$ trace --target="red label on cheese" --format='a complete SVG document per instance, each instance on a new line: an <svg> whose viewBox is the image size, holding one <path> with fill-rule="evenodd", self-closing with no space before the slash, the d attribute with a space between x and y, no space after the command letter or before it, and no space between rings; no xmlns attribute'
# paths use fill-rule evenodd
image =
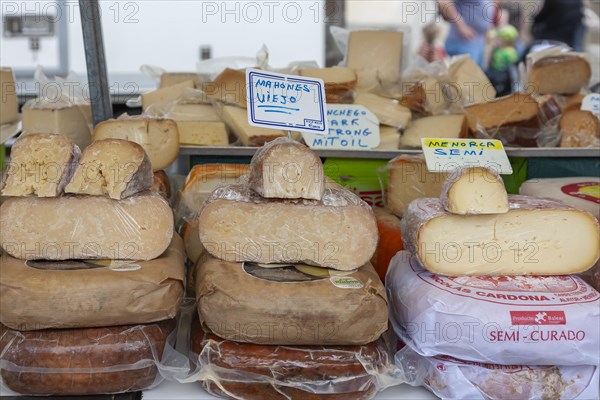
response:
<svg viewBox="0 0 600 400"><path fill-rule="evenodd" d="M561 191L567 195L589 201L596 204L600 204L600 185L596 182L582 182L566 185L561 187Z"/></svg>
<svg viewBox="0 0 600 400"><path fill-rule="evenodd" d="M566 325L566 317L564 311L510 311L512 325Z"/></svg>

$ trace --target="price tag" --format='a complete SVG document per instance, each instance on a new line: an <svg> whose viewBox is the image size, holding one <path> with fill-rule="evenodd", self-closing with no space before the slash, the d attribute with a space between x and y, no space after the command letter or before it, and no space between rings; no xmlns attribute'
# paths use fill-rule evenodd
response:
<svg viewBox="0 0 600 400"><path fill-rule="evenodd" d="M324 98L324 82L320 79L280 74L254 69L247 69L246 76L246 81L248 85L248 121L249 125L266 128L315 133L325 135L327 131L326 109Z"/></svg>
<svg viewBox="0 0 600 400"><path fill-rule="evenodd" d="M308 146L313 149L356 150L362 150L371 149L379 146L380 141L379 122L377 117L369 110L363 106L359 105L328 105L327 110L327 119L329 128L327 136L310 133L303 133L303 137Z"/></svg>
<svg viewBox="0 0 600 400"><path fill-rule="evenodd" d="M582 100L581 110L588 111L592 112L596 117L600 119L600 94L596 93L591 93L584 97L583 102Z"/></svg>
<svg viewBox="0 0 600 400"><path fill-rule="evenodd" d="M479 166L492 169L499 174L511 175L513 171L508 158L500 140L472 139L421 138L421 143L427 166L429 172L448 172L460 167L466 167Z"/></svg>

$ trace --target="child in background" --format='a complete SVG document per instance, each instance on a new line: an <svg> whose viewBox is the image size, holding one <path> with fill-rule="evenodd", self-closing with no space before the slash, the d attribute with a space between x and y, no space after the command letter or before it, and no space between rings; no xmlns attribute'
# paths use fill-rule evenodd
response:
<svg viewBox="0 0 600 400"><path fill-rule="evenodd" d="M491 54L490 67L488 71L488 76L496 89L498 96L503 96L511 93L512 81L510 71L510 67L516 63L519 58L515 47L515 43L519 36L517 29L511 25L505 25L495 31L497 43Z"/></svg>
<svg viewBox="0 0 600 400"><path fill-rule="evenodd" d="M443 47L436 43L440 33L440 28L435 22L431 22L424 26L422 30L424 41L419 50L418 54L423 57L426 61L430 62L437 61L445 59L447 55Z"/></svg>

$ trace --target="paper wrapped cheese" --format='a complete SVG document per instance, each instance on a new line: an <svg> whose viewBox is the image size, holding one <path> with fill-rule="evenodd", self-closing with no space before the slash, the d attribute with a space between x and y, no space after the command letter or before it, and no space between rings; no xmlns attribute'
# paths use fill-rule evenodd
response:
<svg viewBox="0 0 600 400"><path fill-rule="evenodd" d="M324 192L325 180L322 161L318 155L306 146L294 140L287 138L279 138L268 143L258 150L252 158L248 183L252 189L261 196L265 198L308 199L321 200Z"/></svg>
<svg viewBox="0 0 600 400"><path fill-rule="evenodd" d="M80 150L67 136L48 133L41 133L21 136L15 141L11 151L11 159L7 166L4 176L1 193L2 196L22 196L55 197L61 195L65 187L71 178L74 168L80 156Z"/></svg>
<svg viewBox="0 0 600 400"><path fill-rule="evenodd" d="M173 236L170 246L160 257L149 261L80 260L60 261L18 260L4 254L0 269L0 322L10 328L23 331L56 328L96 327L153 322L176 317L183 295L184 267L184 253L181 238Z"/></svg>
<svg viewBox="0 0 600 400"><path fill-rule="evenodd" d="M152 324L142 325L129 325L99 328L59 329L24 332L8 329L0 324L0 381L1 385L17 393L31 395L78 396L129 392L150 389L163 381L158 369L168 337L175 329L176 321L171 319Z"/></svg>
<svg viewBox="0 0 600 400"><path fill-rule="evenodd" d="M265 199L256 194L247 185L230 185L217 188L206 202L199 216L199 233L201 242L209 253L218 258L235 262L250 261L265 263L303 263L343 270L352 270L360 267L371 259L377 244L377 228L373 212L367 204L352 192L346 190L326 189L322 201L299 199Z"/></svg>
<svg viewBox="0 0 600 400"><path fill-rule="evenodd" d="M600 359L600 294L576 275L548 276L498 276L446 277L425 271L416 257L402 250L392 260L386 279L386 286L390 307L390 322L395 332L405 343L422 356L447 355L469 361L508 365L599 365Z"/></svg>
<svg viewBox="0 0 600 400"><path fill-rule="evenodd" d="M478 214L499 214L507 212L509 208L508 203L508 196L502 179L497 172L487 168L481 167L472 167L470 168L459 168L453 171L444 184L440 198L443 206L445 210L453 214L465 215Z"/></svg>
<svg viewBox="0 0 600 400"><path fill-rule="evenodd" d="M543 399L582 400L598 398L599 392L599 368L591 365L569 366L542 366L504 365L470 362L447 356L425 357L419 355L406 346L395 354L395 362L400 371L400 378L409 385L423 385L441 399L500 400L510 399L531 400Z"/></svg>
<svg viewBox="0 0 600 400"><path fill-rule="evenodd" d="M451 276L462 275L553 275L572 274L585 271L593 266L600 256L600 232L598 221L589 213L572 208L554 200L524 196L509 196L509 211L503 214L489 215L455 215L445 211L440 199L422 198L411 203L402 221L402 229L405 248L418 256L428 270L434 273Z"/></svg>
<svg viewBox="0 0 600 400"><path fill-rule="evenodd" d="M161 255L169 245L174 232L172 211L167 202L158 193L147 192L121 200L117 200L96 196L67 196L43 199L31 197L10 198L0 206L0 243L5 252L16 258L29 260L108 259L151 260Z"/></svg>
<svg viewBox="0 0 600 400"><path fill-rule="evenodd" d="M387 328L387 301L382 283L371 265L367 264L355 271L341 273L327 269L300 265L279 266L266 268L259 263L235 263L209 258L206 262L197 264L195 277L197 306L200 319L206 328L222 338L238 342L261 344L302 345L362 345L376 340Z"/></svg>
<svg viewBox="0 0 600 400"><path fill-rule="evenodd" d="M199 380L210 394L222 397L232 397L238 399L292 399L316 400L351 399L370 399L378 390L382 390L389 381L389 372L394 368L385 343L381 340L360 346L278 346L241 343L223 339L203 331L197 319L192 326L190 358L196 367L191 379Z"/></svg>
<svg viewBox="0 0 600 400"><path fill-rule="evenodd" d="M89 195L104 196L119 200L144 191L151 189L153 182L153 173L151 163L143 148L138 143L120 139L103 139L94 142L84 149L71 180L65 188L65 193L85 194Z"/></svg>
<svg viewBox="0 0 600 400"><path fill-rule="evenodd" d="M520 194L525 195L555 199L575 208L589 212L600 220L600 178L596 177L567 177L565 178L544 178L527 180L521 186L519 190Z"/></svg>

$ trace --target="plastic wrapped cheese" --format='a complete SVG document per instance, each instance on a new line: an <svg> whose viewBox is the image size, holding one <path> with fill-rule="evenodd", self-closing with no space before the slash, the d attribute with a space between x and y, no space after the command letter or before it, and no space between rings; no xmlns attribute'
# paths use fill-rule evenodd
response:
<svg viewBox="0 0 600 400"><path fill-rule="evenodd" d="M352 270L360 267L369 261L375 250L377 243L377 229L373 212L367 204L351 192L346 190L326 189L322 201L299 199L265 199L256 194L247 185L230 185L217 188L206 202L199 216L199 228L200 240L209 253L218 258L235 262L250 261L265 263L303 263L343 270Z"/></svg>
<svg viewBox="0 0 600 400"><path fill-rule="evenodd" d="M473 167L469 168L461 168L454 170L444 184L440 198L445 210L451 213L460 215L483 214L498 214L507 212L509 208L508 201L508 196L503 181L496 171L487 168L479 167Z"/></svg>
<svg viewBox="0 0 600 400"><path fill-rule="evenodd" d="M411 203L402 221L402 229L405 248L418 256L429 271L445 275L557 275L583 272L592 267L600 256L600 232L598 221L589 213L572 208L554 200L524 196L509 196L509 211L503 214L475 215L455 215L445 211L440 200L428 198L418 199Z"/></svg>
<svg viewBox="0 0 600 400"><path fill-rule="evenodd" d="M570 95L575 94L588 85L592 74L591 66L585 54L569 51L568 48L557 46L540 51L531 53L527 56L527 73L523 75L528 81L528 87L535 92L541 94L559 94Z"/></svg>
<svg viewBox="0 0 600 400"><path fill-rule="evenodd" d="M148 389L160 383L162 378L158 371L157 365L161 360L169 335L175 330L175 320L166 320L158 323L143 325L131 325L97 328L59 329L24 332L16 331L0 325L0 384L16 393L31 395L43 395L76 396L130 392Z"/></svg>
<svg viewBox="0 0 600 400"><path fill-rule="evenodd" d="M153 322L176 317L183 295L184 267L184 253L182 241L178 236L174 236L168 250L158 258L150 261L130 262L105 260L37 261L18 260L4 254L0 266L0 322L8 327L22 331L52 328L67 328L94 327Z"/></svg>
<svg viewBox="0 0 600 400"><path fill-rule="evenodd" d="M470 361L498 364L549 365L600 365L600 294L577 276L513 276L445 277L425 271L416 257L402 250L392 260L386 279L386 285L390 306L390 321L396 334L409 346L422 356L446 355Z"/></svg>
<svg viewBox="0 0 600 400"><path fill-rule="evenodd" d="M382 281L384 281L390 261L397 252L403 249L403 244L402 240L400 219L382 208L373 208L376 218L379 236L379 239L376 251L371 260L371 262Z"/></svg>
<svg viewBox="0 0 600 400"><path fill-rule="evenodd" d="M0 243L5 252L16 258L32 260L39 259L57 260L80 259L108 259L151 260L161 255L169 245L174 232L172 211L168 203L158 194L150 191L121 200L116 200L98 196L67 196L43 199L32 197L9 198L0 207Z"/></svg>
<svg viewBox="0 0 600 400"><path fill-rule="evenodd" d="M210 331L225 339L259 344L338 345L366 344L375 340L387 329L387 301L382 283L371 265L367 264L356 271L342 273L331 270L303 265L273 266L268 268L256 263L234 263L211 258L204 262L200 262L196 267L196 297L201 321Z"/></svg>
<svg viewBox="0 0 600 400"><path fill-rule="evenodd" d="M488 364L465 361L447 356L423 357L406 346L395 354L395 363L401 372L400 377L410 385L424 385L437 396L446 399L497 400L535 400L539 399L582 400L599 398L599 367L590 365L572 366L533 366Z"/></svg>
<svg viewBox="0 0 600 400"><path fill-rule="evenodd" d="M191 346L191 358L196 367L191 379L200 380L203 386L209 393L221 397L241 400L264 399L274 400L301 399L309 400L338 399L355 400L372 398L377 391L382 389L386 382L387 375L393 368L387 349L382 340L359 346L275 346L240 343L222 339L212 334L205 333L197 321L192 325Z"/></svg>

